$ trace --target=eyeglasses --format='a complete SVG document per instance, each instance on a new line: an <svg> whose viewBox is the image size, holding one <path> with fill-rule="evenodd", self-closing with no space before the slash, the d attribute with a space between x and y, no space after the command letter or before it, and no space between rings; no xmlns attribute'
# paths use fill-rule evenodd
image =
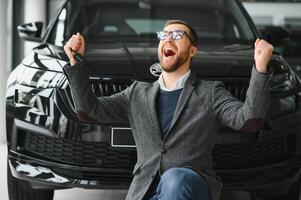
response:
<svg viewBox="0 0 301 200"><path fill-rule="evenodd" d="M193 40L191 38L187 32L182 30L176 30L174 31L159 31L157 32L157 36L159 40L163 40L167 39L167 37L171 34L173 40L179 40L183 38L184 34L186 34L193 44L197 43Z"/></svg>

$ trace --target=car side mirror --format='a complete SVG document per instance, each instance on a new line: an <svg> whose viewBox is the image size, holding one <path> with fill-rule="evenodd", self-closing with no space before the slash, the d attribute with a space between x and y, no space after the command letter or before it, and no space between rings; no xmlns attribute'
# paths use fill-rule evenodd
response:
<svg viewBox="0 0 301 200"><path fill-rule="evenodd" d="M270 43L274 46L280 46L284 45L290 40L290 36L291 34L288 30L283 27L279 26L264 26L266 27L259 28L259 29L263 36L263 40L264 39Z"/></svg>
<svg viewBox="0 0 301 200"><path fill-rule="evenodd" d="M20 25L17 28L19 36L19 37L23 38L28 41L32 41L39 42L42 40L41 35L43 26L43 22L39 22L41 21L37 22L33 22Z"/></svg>

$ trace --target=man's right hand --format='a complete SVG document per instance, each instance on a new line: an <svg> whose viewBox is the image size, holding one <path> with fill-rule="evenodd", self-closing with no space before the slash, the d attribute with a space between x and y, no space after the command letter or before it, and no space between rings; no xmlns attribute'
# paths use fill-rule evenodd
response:
<svg viewBox="0 0 301 200"><path fill-rule="evenodd" d="M85 42L83 36L79 33L75 34L74 34L65 45L64 48L64 50L67 55L69 59L70 64L72 65L76 64L76 60L74 58L75 53L78 53L83 56L85 51Z"/></svg>

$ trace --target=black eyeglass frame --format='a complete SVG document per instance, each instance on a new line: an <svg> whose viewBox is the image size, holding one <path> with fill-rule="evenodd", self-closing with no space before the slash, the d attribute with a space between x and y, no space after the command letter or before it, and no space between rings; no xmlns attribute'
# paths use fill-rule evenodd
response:
<svg viewBox="0 0 301 200"><path fill-rule="evenodd" d="M189 35L186 31L182 30L166 31L162 30L164 31L160 31L156 32L157 34L157 36L159 40L163 40L167 39L170 34L171 34L173 40L179 40L183 38L184 34L186 34L189 39L192 43L194 45L196 45L196 43ZM178 39L177 36L180 36ZM164 38L161 36L165 36ZM166 33L168 34L165 34Z"/></svg>

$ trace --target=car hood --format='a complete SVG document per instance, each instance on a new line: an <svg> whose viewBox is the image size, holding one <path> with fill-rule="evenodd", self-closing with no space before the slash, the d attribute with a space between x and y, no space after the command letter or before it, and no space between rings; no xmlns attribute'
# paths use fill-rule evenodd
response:
<svg viewBox="0 0 301 200"><path fill-rule="evenodd" d="M91 76L104 76L108 75L113 76L127 76L139 80L150 80L158 78L151 74L150 69L151 65L158 62L157 51L157 44L143 43L133 43L125 44L120 42L118 43L94 44L87 44L85 56L88 61L88 66ZM201 46L197 54L193 59L191 65L192 72L201 77L246 77L250 76L251 69L253 65L253 50L250 46L242 45L232 45L228 46L214 45L206 45ZM33 49L23 61L23 64L28 66L55 71L62 72L62 68L67 62L67 58L62 48L53 45L43 44Z"/></svg>

